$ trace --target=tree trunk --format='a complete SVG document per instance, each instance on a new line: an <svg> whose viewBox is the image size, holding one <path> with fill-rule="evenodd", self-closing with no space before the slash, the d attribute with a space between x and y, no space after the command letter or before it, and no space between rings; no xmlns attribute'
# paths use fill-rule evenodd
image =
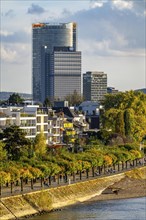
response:
<svg viewBox="0 0 146 220"><path fill-rule="evenodd" d="M49 176L49 185L51 185L51 176Z"/></svg>
<svg viewBox="0 0 146 220"><path fill-rule="evenodd" d="M120 171L120 164L118 162L118 171Z"/></svg>
<svg viewBox="0 0 146 220"><path fill-rule="evenodd" d="M86 173L86 178L89 178L89 170L87 168Z"/></svg>
<svg viewBox="0 0 146 220"><path fill-rule="evenodd" d="M20 178L21 182L21 192L23 192L23 178L22 177Z"/></svg>
<svg viewBox="0 0 146 220"><path fill-rule="evenodd" d="M95 169L96 168L92 167L92 175L94 178L95 174Z"/></svg>
<svg viewBox="0 0 146 220"><path fill-rule="evenodd" d="M17 179L16 184L16 186L19 186L19 181Z"/></svg>
<svg viewBox="0 0 146 220"><path fill-rule="evenodd" d="M76 180L75 175L75 171L73 174L73 180L75 183Z"/></svg>
<svg viewBox="0 0 146 220"><path fill-rule="evenodd" d="M68 176L69 175L65 174L65 182L69 181L68 180Z"/></svg>
<svg viewBox="0 0 146 220"><path fill-rule="evenodd" d="M0 184L0 197L2 194L2 184Z"/></svg>
<svg viewBox="0 0 146 220"><path fill-rule="evenodd" d="M42 176L40 180L41 182L41 187L43 187L43 180Z"/></svg>
<svg viewBox="0 0 146 220"><path fill-rule="evenodd" d="M25 179L25 184L28 184L28 178Z"/></svg>
<svg viewBox="0 0 146 220"><path fill-rule="evenodd" d="M101 171L102 173L101 168L99 165L98 168L99 175L101 175Z"/></svg>
<svg viewBox="0 0 146 220"><path fill-rule="evenodd" d="M57 177L57 182L59 186L60 183L60 174L58 174Z"/></svg>
<svg viewBox="0 0 146 220"><path fill-rule="evenodd" d="M124 162L122 160L122 171L124 168Z"/></svg>
<svg viewBox="0 0 146 220"><path fill-rule="evenodd" d="M13 184L12 180L10 184L11 186L11 195L13 192Z"/></svg>
<svg viewBox="0 0 146 220"><path fill-rule="evenodd" d="M80 173L80 180L82 180L82 171L80 171L79 175Z"/></svg>
<svg viewBox="0 0 146 220"><path fill-rule="evenodd" d="M33 189L33 179L31 179L31 189Z"/></svg>
<svg viewBox="0 0 146 220"><path fill-rule="evenodd" d="M106 173L105 169L105 165L103 166L104 170L104 175Z"/></svg>

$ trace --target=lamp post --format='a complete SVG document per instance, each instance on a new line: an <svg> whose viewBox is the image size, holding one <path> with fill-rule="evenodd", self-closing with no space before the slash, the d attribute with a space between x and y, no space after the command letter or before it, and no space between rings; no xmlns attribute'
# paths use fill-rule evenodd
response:
<svg viewBox="0 0 146 220"><path fill-rule="evenodd" d="M142 159L142 165L144 165L144 157L145 157L144 152L143 142L140 142L140 151L144 153L143 154L144 156Z"/></svg>

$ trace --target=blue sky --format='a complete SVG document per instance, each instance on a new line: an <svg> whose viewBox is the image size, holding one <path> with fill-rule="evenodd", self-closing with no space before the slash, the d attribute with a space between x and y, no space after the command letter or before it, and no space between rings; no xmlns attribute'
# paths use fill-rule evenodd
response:
<svg viewBox="0 0 146 220"><path fill-rule="evenodd" d="M89 71L102 71L108 74L108 86L112 86L122 91L146 87L145 72L145 34L146 4L145 0L73 0L75 1L67 0L65 1L61 0L39 0L35 1L27 0L0 0L1 7L0 16L1 21L0 28L0 33L1 39L0 44L1 48L0 57L1 86L0 90L5 91L22 92L31 93L31 47L31 24L35 22L77 22L78 26L78 50L82 51L82 73Z"/></svg>

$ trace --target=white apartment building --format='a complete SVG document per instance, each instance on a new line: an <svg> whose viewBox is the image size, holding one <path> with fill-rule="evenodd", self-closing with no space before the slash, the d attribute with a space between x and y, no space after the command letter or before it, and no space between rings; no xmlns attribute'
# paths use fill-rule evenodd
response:
<svg viewBox="0 0 146 220"><path fill-rule="evenodd" d="M55 114L55 111L51 110L50 111L48 114L48 144L50 145L54 144L58 144L62 143L63 139L63 130L64 116L61 114Z"/></svg>
<svg viewBox="0 0 146 220"><path fill-rule="evenodd" d="M12 125L16 125L18 126L26 132L26 137L32 139L34 139L38 133L43 132L46 138L46 139L48 143L48 116L47 109L43 108L41 108L38 106L34 106L30 105L32 106L16 107L14 107L0 108L0 128L3 129L7 127Z"/></svg>
<svg viewBox="0 0 146 220"><path fill-rule="evenodd" d="M46 139L46 143L51 146L63 143L63 134L65 129L64 127L64 123L67 123L68 117L62 112L55 113L55 110L50 109L46 108L40 107L37 105L27 105L22 107L14 106L9 106L5 108L1 107L0 108L0 129L4 129L12 125L16 125L20 127L20 129L24 130L26 134L26 138L32 139L33 140L36 136L38 134L42 131ZM74 126L76 131L79 133L88 129L88 125L85 118L85 115L81 114L77 115L75 115L72 122Z"/></svg>

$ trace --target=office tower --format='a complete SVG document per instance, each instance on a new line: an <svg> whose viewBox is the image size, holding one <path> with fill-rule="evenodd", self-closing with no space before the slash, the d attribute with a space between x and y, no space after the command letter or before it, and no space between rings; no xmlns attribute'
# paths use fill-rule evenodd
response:
<svg viewBox="0 0 146 220"><path fill-rule="evenodd" d="M58 23L60 24L43 23L33 24L32 26L33 34L32 32L33 37L32 53L33 57L32 61L33 71L32 69L33 75L32 83L33 85L33 100L38 101L44 102L47 97L51 100L57 99L58 100L63 100L66 95L71 94L76 90L81 95L81 52L77 50L77 28L76 23L70 22L72 23Z"/></svg>
<svg viewBox="0 0 146 220"><path fill-rule="evenodd" d="M83 75L83 95L86 101L100 101L104 100L104 96L107 92L107 74L106 74L102 72L98 72L95 71L91 72L87 72L84 74Z"/></svg>

